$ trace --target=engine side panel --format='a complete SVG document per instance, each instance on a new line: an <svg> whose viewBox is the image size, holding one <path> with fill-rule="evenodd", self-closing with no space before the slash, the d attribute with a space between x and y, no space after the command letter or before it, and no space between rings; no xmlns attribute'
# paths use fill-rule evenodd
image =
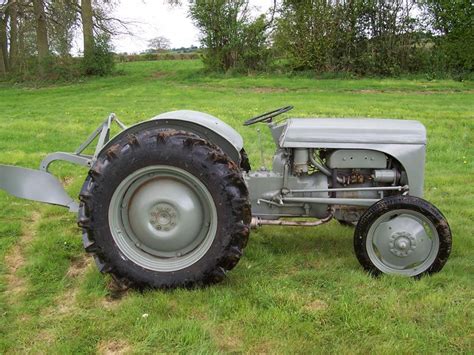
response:
<svg viewBox="0 0 474 355"><path fill-rule="evenodd" d="M315 148L369 150L382 152L394 158L401 163L406 172L410 189L409 194L418 197L423 197L425 153L426 155L426 129L420 122L403 120L369 119L290 119L280 139L280 147L285 148Z"/></svg>
<svg viewBox="0 0 474 355"><path fill-rule="evenodd" d="M410 188L409 194L418 197L423 197L424 179L425 151L427 147L423 144L416 145L414 144L367 144L345 143L321 143L320 145L312 148L343 149L356 149L376 151L381 152L396 159L403 167L407 174L408 184Z"/></svg>
<svg viewBox="0 0 474 355"><path fill-rule="evenodd" d="M256 171L244 176L249 189L253 216L268 219L273 219L281 217L313 217L322 218L326 216L328 206L323 204L309 204L299 203L280 205L275 197L280 195L282 188L293 189L328 189L328 178L322 174L315 174L303 176L299 176L289 175L287 183L285 184L283 175L269 171ZM300 194L303 197L329 197L327 192L310 193Z"/></svg>
<svg viewBox="0 0 474 355"><path fill-rule="evenodd" d="M387 166L387 159L386 155L381 152L368 150L336 150L329 155L327 159L327 166L332 169L337 168L349 168L358 169L367 168L382 169Z"/></svg>

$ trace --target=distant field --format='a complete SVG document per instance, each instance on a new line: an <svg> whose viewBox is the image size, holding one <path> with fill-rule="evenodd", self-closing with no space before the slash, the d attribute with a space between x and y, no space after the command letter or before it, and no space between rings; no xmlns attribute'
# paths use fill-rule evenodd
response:
<svg viewBox="0 0 474 355"><path fill-rule="evenodd" d="M73 151L111 111L127 124L150 118L159 113L179 109L191 109L208 112L226 121L243 135L251 159L256 167L261 166L256 127L244 128L241 122L257 114L290 104L295 106L292 117L379 117L420 120L427 127L429 138L426 169L426 198L438 206L449 220L454 236L453 252L442 273L418 281L396 277L370 278L359 265L352 250L352 230L335 222L314 229L265 227L252 234L243 258L224 283L207 289L145 292L130 291L120 294L110 288L110 279L100 274L82 250L81 235L75 223L75 216L62 209L16 199L0 191L0 353L35 352L45 353L136 352L363 353L474 353L474 82L373 79L349 80L320 80L299 76L244 76L204 75L199 61L160 61L121 64L122 75L88 80L80 83L38 88L0 86L0 163L36 167L46 154L53 151ZM52 169L66 183L72 195L77 195L86 174L85 170L59 163ZM265 164L270 164L274 146L263 125Z"/></svg>

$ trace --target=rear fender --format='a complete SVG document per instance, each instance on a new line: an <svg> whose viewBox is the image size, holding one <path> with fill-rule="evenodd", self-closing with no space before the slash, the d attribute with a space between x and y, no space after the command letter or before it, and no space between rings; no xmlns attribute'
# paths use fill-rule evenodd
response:
<svg viewBox="0 0 474 355"><path fill-rule="evenodd" d="M194 133L219 147L235 162L240 164L241 159L240 152L243 147L243 140L240 134L231 127L219 119L211 115L197 111L181 110L161 114L147 121L142 122L131 127L121 132L106 144L101 151L108 149L117 139L123 135L132 134L139 131L157 128L165 128L188 131Z"/></svg>

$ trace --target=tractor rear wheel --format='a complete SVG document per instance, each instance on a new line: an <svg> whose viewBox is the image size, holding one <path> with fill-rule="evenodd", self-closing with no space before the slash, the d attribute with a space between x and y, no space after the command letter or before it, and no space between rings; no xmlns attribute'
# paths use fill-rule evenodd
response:
<svg viewBox="0 0 474 355"><path fill-rule="evenodd" d="M85 250L93 254L101 271L109 273L123 286L138 288L163 288L190 287L211 284L222 280L227 272L238 263L248 239L251 215L247 189L238 166L217 147L191 133L167 129L154 129L123 137L99 156L84 185L80 195L81 200L79 224L83 229Z"/></svg>

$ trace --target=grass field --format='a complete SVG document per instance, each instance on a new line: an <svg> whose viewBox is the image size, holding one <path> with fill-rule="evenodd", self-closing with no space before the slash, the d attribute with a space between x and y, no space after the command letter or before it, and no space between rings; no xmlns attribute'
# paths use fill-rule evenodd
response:
<svg viewBox="0 0 474 355"><path fill-rule="evenodd" d="M381 117L419 120L427 126L429 137L426 170L426 197L441 209L450 222L454 237L453 253L442 273L419 280L386 276L376 279L369 277L358 264L352 249L352 230L335 222L315 229L265 227L252 234L243 259L223 283L208 289L114 293L109 277L100 275L83 251L75 216L63 209L17 199L0 191L0 353L34 352L38 353L238 352L261 353L474 353L474 149L474 82L373 79L349 80L317 80L307 77L263 76L233 77L204 75L198 61L164 61L123 64L123 75L87 80L80 83L39 88L0 86L0 163L33 167L50 151L73 151L109 112L114 112L128 125L169 110L193 109L210 113L226 121L242 134L254 165L260 165L256 127L244 128L240 123L253 115L289 104L295 105L294 117ZM65 164L57 164L52 170L66 183L72 195L77 195L87 171ZM270 163L273 147L268 132L262 126L266 164Z"/></svg>

